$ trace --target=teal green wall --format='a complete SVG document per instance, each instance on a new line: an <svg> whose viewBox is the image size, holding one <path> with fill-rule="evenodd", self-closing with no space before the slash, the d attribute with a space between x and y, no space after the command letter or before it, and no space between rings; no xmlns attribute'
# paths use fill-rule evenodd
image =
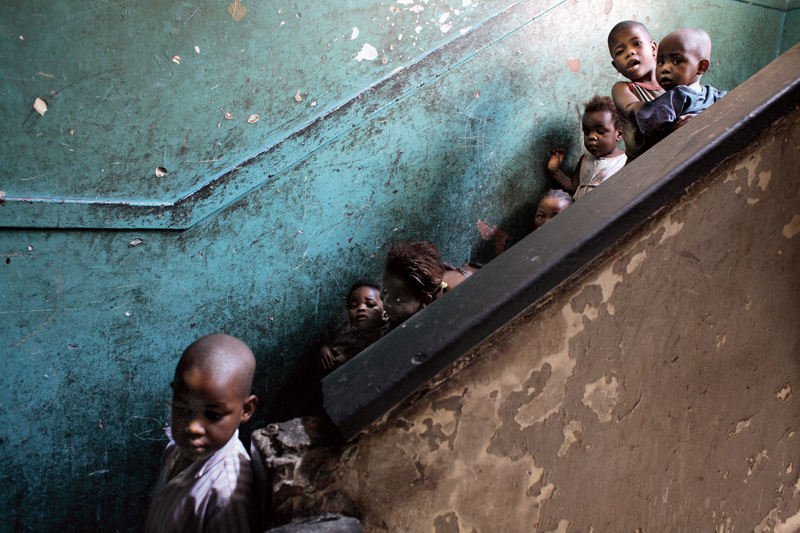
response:
<svg viewBox="0 0 800 533"><path fill-rule="evenodd" d="M795 7L786 13L785 18L783 32L781 38L779 53L782 54L800 41L800 7ZM790 5L799 3L796 0L789 3Z"/></svg>
<svg viewBox="0 0 800 533"><path fill-rule="evenodd" d="M420 14L406 4L373 1L328 3L246 2L249 13L236 23L222 3L125 2L99 5L62 0L51 2L5 2L0 7L1 137L3 142L0 223L0 339L3 347L0 371L1 530L136 530L145 513L163 443L157 430L168 421L171 375L181 350L198 336L224 330L249 342L259 359L257 425L311 410L315 398L309 387L309 357L341 312L342 292L357 277L379 276L388 245L404 239L437 241L448 261L491 260L495 243L483 240L475 225L479 218L520 238L532 229L530 212L546 184L542 165L552 147L568 146L571 164L580 153L578 106L595 92L606 93L617 78L604 45L607 32L620 19L644 20L657 40L676 27L702 26L712 35L714 65L704 81L730 90L774 58L796 12L730 1L699 11L689 1L671 5L628 1L418 2ZM375 61L354 61L365 42L379 51ZM51 109L41 117L30 107L37 96L49 101ZM170 174L156 179L154 167L165 166ZM255 125L245 121L251 113L261 114Z"/></svg>

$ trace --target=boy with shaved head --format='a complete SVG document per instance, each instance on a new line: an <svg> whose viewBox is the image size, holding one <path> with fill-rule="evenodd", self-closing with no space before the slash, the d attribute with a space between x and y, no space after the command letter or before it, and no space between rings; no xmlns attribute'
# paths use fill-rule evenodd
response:
<svg viewBox="0 0 800 533"><path fill-rule="evenodd" d="M250 393L255 369L255 358L245 343L229 335L215 334L198 339L186 349L179 360L174 376L171 427L166 430L169 440L163 459L161 471L151 504L145 529L147 533L188 532L249 532L248 512L250 507L252 474L249 455L238 438L238 426L251 418L258 400Z"/></svg>
<svg viewBox="0 0 800 533"><path fill-rule="evenodd" d="M707 33L701 29L693 28L685 28L671 33L661 41L658 47L656 62L656 72L659 84L667 92L651 102L643 104L636 114L638 131L636 140L641 152L654 145L688 120L710 106L725 95L727 91L720 91L709 85L701 86L700 79L710 66L711 41Z"/></svg>

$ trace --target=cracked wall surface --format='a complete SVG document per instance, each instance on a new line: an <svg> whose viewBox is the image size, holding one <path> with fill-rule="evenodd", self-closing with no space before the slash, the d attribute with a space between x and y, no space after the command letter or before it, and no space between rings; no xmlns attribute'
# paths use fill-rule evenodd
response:
<svg viewBox="0 0 800 533"><path fill-rule="evenodd" d="M368 531L419 532L717 531L792 532L800 529L800 410L796 394L800 386L800 179L800 111L795 111L627 237L623 244L557 290L550 300L517 319L477 349L474 363L359 438L357 452L343 462L336 484L361 506Z"/></svg>

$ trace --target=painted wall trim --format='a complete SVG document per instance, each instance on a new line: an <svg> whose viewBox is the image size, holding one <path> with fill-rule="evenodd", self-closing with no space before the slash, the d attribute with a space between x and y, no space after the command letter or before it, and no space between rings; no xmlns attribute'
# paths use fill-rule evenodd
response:
<svg viewBox="0 0 800 533"><path fill-rule="evenodd" d="M347 439L351 439L412 395L467 352L599 256L602 252L679 195L724 160L743 148L764 129L796 107L800 101L800 44L794 47L735 89L726 97L611 178L601 187L525 238L471 277L456 290L426 308L323 380L324 407Z"/></svg>
<svg viewBox="0 0 800 533"><path fill-rule="evenodd" d="M0 199L0 227L29 228L186 229L230 205L260 187L267 185L283 172L299 164L320 149L383 114L401 100L409 97L426 85L566 2L566 0L525 0L515 4L452 41L432 51L417 61L401 69L262 150L173 202L126 202L66 200L57 198L26 198L8 197Z"/></svg>

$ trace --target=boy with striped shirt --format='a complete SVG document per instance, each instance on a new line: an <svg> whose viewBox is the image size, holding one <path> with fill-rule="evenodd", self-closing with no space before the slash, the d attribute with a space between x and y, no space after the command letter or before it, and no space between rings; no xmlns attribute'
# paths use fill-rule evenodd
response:
<svg viewBox="0 0 800 533"><path fill-rule="evenodd" d="M250 395L255 367L255 358L245 343L231 336L218 334L204 337L191 344L180 358L174 375L171 427L167 429L169 441L163 457L161 473L154 493L145 528L146 533L194 532L198 533L221 532L233 533L249 531L249 510L251 506L252 473L249 455L238 438L238 426L252 417L257 401L256 395Z"/></svg>

